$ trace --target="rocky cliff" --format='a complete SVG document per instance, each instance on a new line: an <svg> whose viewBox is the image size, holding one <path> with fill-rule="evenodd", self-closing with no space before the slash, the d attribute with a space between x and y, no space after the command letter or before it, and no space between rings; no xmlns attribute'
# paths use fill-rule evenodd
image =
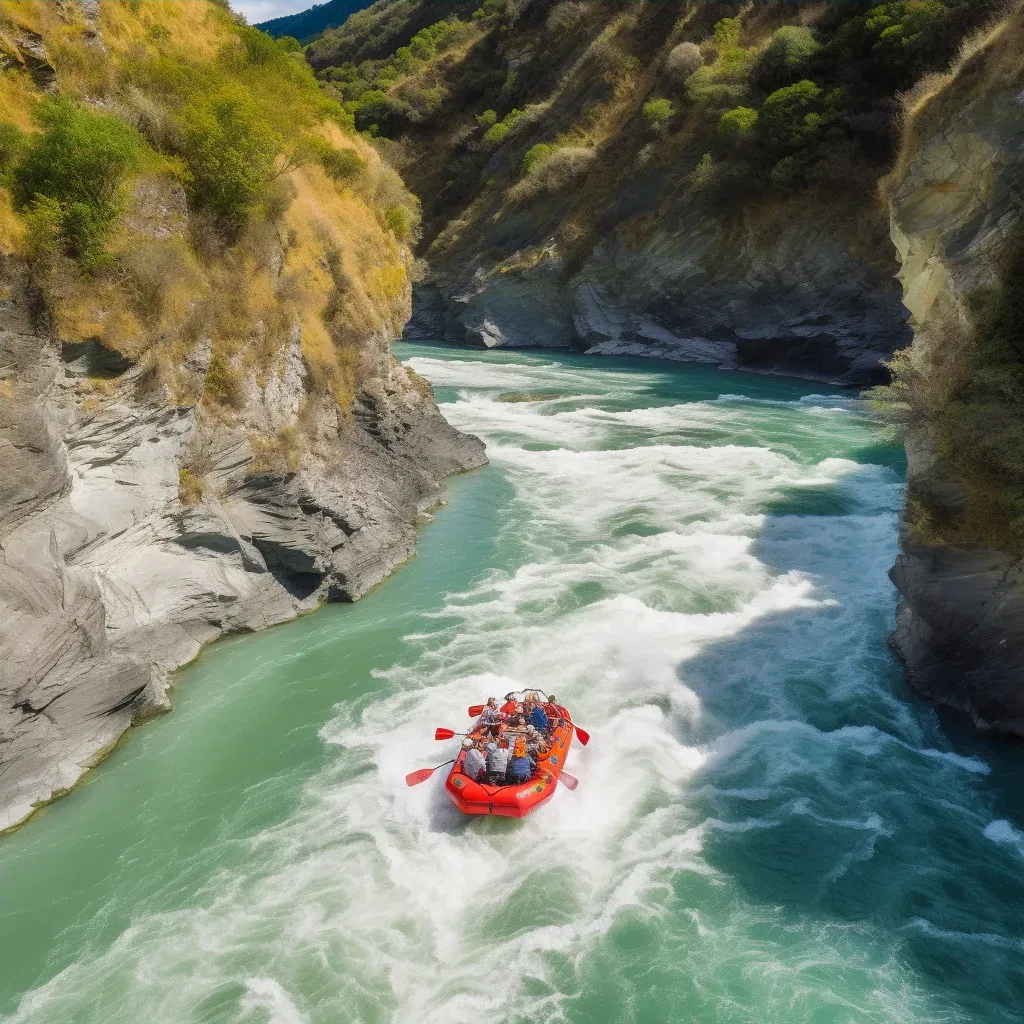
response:
<svg viewBox="0 0 1024 1024"><path fill-rule="evenodd" d="M443 477L485 463L483 443L448 426L427 383L390 357L389 342L409 314L407 254L386 216L409 197L367 146L321 119L315 84L296 100L296 72L276 50L266 51L219 5L113 4L22 4L0 24L7 117L18 118L21 134L0 117L8 146L0 186L0 831L18 825L38 806L69 790L133 722L169 708L169 674L219 636L284 622L329 600L356 600L414 554L417 525L437 502ZM322 133L313 150L355 174L335 183L319 165L267 151L269 174L243 222L225 226L193 189L205 148L189 148L187 131L215 130L223 110L285 146L266 126L272 117ZM125 153L109 141L153 146L129 171L111 202L111 221L87 267L65 215L66 192L53 173L39 186L53 193L18 201L18 182L43 146L88 174L92 152ZM230 75L230 100L193 124L174 121L167 93L139 74L149 58L160 72L186 82L198 69L205 91ZM258 83L266 88L266 104L238 98ZM40 243L40 218L54 210ZM130 85L120 54L131 54ZM83 65L102 72L82 82ZM153 134L131 135L133 122ZM46 105L56 91L64 105Z"/></svg>
<svg viewBox="0 0 1024 1024"><path fill-rule="evenodd" d="M1001 303L1021 287L1012 255L1019 248L1024 210L1024 69L1020 61L1024 17L1019 10L978 45L951 75L931 84L910 103L904 154L890 182L893 239L901 260L900 278L915 334L914 346L897 365L897 380L885 400L900 409L907 428L908 506L900 531L901 552L891 575L902 596L891 644L905 662L910 684L925 696L968 713L981 729L1024 736L1024 565L1018 532L1005 500L1021 485L1005 449L1017 447L1014 424L1021 423L1019 353L993 346L999 326L983 310L994 295Z"/></svg>
<svg viewBox="0 0 1024 1024"><path fill-rule="evenodd" d="M376 4L312 45L308 57L327 89L348 102L357 123L378 134L424 206L423 254L431 267L426 284L417 290L407 338L441 338L477 346L555 346L595 353L630 353L794 373L851 384L875 383L885 375L879 364L910 341L884 210L873 187L891 158L897 94L925 72L946 66L963 35L991 15L999 0L951 0L930 4L705 3L692 0L630 3L492 0L470 15L454 6L404 1Z"/></svg>

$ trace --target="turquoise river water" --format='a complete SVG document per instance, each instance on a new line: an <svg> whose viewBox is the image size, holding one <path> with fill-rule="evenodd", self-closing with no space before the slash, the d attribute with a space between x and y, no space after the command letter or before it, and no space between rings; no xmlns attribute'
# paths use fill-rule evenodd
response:
<svg viewBox="0 0 1024 1024"><path fill-rule="evenodd" d="M817 385L663 363L403 345L397 351L433 383L449 419L488 441L491 466L450 482L447 505L422 532L419 557L364 601L216 645L178 679L174 713L139 730L81 788L0 844L0 1017L18 1024L533 1022L996 1022L1024 1020L1024 813L1022 748L986 740L910 696L885 642L897 600L885 573L894 559L903 470L900 452L879 439L859 401ZM573 747L568 767L581 781L526 820L465 820L443 798L443 773L410 790L403 775L451 756L454 744L433 742L434 726L464 727L467 705L529 684L555 692L593 736L588 748ZM507 391L548 392L545 402L500 403Z"/></svg>

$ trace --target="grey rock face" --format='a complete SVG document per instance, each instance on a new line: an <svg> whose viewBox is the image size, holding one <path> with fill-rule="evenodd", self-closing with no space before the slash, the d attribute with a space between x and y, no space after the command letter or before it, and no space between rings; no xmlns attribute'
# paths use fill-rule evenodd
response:
<svg viewBox="0 0 1024 1024"><path fill-rule="evenodd" d="M982 96L967 104L922 145L892 202L892 235L902 262L900 277L915 331L914 356L926 367L931 346L942 344L943 332L964 315L963 300L972 290L993 280L993 265L1008 237L1017 229L1021 212L1019 196L1024 183L1024 107L1018 87ZM923 695L968 713L980 729L1024 736L1024 567L1017 556L983 547L940 547L924 544L907 520L901 528L901 552L890 575L902 596L891 644L906 664L909 683ZM915 430L907 438L909 492L927 499L931 505L956 511L967 496L953 469L936 456L923 430Z"/></svg>
<svg viewBox="0 0 1024 1024"><path fill-rule="evenodd" d="M820 225L805 211L798 213L780 230L755 238L725 222L711 200L671 196L670 213L644 232L640 244L627 238L630 217L659 208L659 178L644 179L644 195L626 196L609 214L603 239L580 268L571 274L552 242L528 259L511 258L507 263L442 269L449 283L414 297L414 321L429 305L432 329L439 327L439 294L445 299L447 339L476 346L570 347L598 354L634 354L794 373L850 384L874 383L882 377L880 362L911 341L906 312L892 278L897 266L874 268L855 256L835 232Z"/></svg>
<svg viewBox="0 0 1024 1024"><path fill-rule="evenodd" d="M33 332L23 304L13 300L0 309L0 364L6 375L0 395L0 831L22 822L34 808L70 789L132 723L168 707L168 673L196 656L203 645L228 632L256 630L293 618L328 599L357 600L415 553L415 522L438 498L441 478L485 463L483 443L452 428L442 417L427 388L385 357L383 375L370 381L348 420L324 421L325 443L292 474L258 472L248 430L274 429L302 394L301 356L293 345L262 401L253 403L253 423L232 429L198 420L195 409L148 406L134 395L134 375L108 353L58 347ZM100 361L113 393L95 402L80 402L78 369L92 374ZM179 472L187 467L203 484L202 496L189 508L179 498Z"/></svg>

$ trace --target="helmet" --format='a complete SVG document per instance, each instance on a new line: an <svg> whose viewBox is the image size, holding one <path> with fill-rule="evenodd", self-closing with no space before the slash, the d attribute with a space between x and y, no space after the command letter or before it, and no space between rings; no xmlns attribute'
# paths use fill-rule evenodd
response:
<svg viewBox="0 0 1024 1024"><path fill-rule="evenodd" d="M487 743L487 749L490 753L497 750L497 745L493 740Z"/></svg>
<svg viewBox="0 0 1024 1024"><path fill-rule="evenodd" d="M474 746L474 741L468 737L463 740L462 745L463 749L468 749Z"/></svg>

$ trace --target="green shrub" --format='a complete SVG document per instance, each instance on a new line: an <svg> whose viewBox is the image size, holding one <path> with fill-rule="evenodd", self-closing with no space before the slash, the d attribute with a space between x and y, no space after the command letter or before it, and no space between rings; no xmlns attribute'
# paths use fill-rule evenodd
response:
<svg viewBox="0 0 1024 1024"><path fill-rule="evenodd" d="M328 175L336 181L349 181L358 177L367 169L367 161L360 156L354 149L338 149L331 146L326 150L321 152L317 158Z"/></svg>
<svg viewBox="0 0 1024 1024"><path fill-rule="evenodd" d="M373 135L380 135L390 138L397 136L408 123L413 109L408 103L395 98L380 90L369 90L360 97L354 113L356 127Z"/></svg>
<svg viewBox="0 0 1024 1024"><path fill-rule="evenodd" d="M280 36L276 41L278 46L286 52L293 53L304 53L304 48L297 38L291 36Z"/></svg>
<svg viewBox="0 0 1024 1024"><path fill-rule="evenodd" d="M538 143L529 149L524 156L521 167L523 175L528 175L551 155L555 151L555 147L549 144L543 143Z"/></svg>
<svg viewBox="0 0 1024 1024"><path fill-rule="evenodd" d="M648 129L657 132L664 131L675 114L675 108L670 100L663 98L658 98L647 101L642 108L642 116Z"/></svg>
<svg viewBox="0 0 1024 1024"><path fill-rule="evenodd" d="M43 130L27 144L12 172L15 202L24 210L41 197L53 202L46 208L52 213L56 203L60 210L60 232L68 252L85 269L93 269L104 257L103 242L121 207L122 187L129 173L138 166L145 145L137 131L116 115L94 112L67 99L49 99L39 105L37 116Z"/></svg>
<svg viewBox="0 0 1024 1024"><path fill-rule="evenodd" d="M395 206L386 211L383 218L384 226L393 232L398 241L409 241L412 235L412 223L408 212L404 206Z"/></svg>
<svg viewBox="0 0 1024 1024"><path fill-rule="evenodd" d="M486 130L496 124L498 119L497 112L493 109L487 109L476 118L477 122L480 127Z"/></svg>
<svg viewBox="0 0 1024 1024"><path fill-rule="evenodd" d="M514 108L500 121L491 126L483 136L483 142L488 145L494 147L501 145L524 115L526 111Z"/></svg>
<svg viewBox="0 0 1024 1024"><path fill-rule="evenodd" d="M726 18L719 21L714 27L712 40L715 47L721 51L728 48L737 47L742 29L741 21L737 18Z"/></svg>
<svg viewBox="0 0 1024 1024"><path fill-rule="evenodd" d="M749 136L757 127L759 116L757 111L748 107L737 107L721 116L717 126L718 133L734 138L743 138Z"/></svg>
<svg viewBox="0 0 1024 1024"><path fill-rule="evenodd" d="M210 213L226 230L237 230L260 203L273 174L275 159L282 141L261 115L257 106L245 90L224 88L211 97L196 97L180 115L182 154L187 166L186 183L190 198L197 207Z"/></svg>
<svg viewBox="0 0 1024 1024"><path fill-rule="evenodd" d="M778 90L767 97L760 110L758 124L759 131L769 146L776 149L799 149L811 142L822 126L823 120L824 96L821 88L811 81L806 79L792 85Z"/></svg>
<svg viewBox="0 0 1024 1024"><path fill-rule="evenodd" d="M28 261L40 277L44 276L64 252L64 242L61 228L63 213L60 203L56 200L39 195L26 209L24 215L26 227L26 250Z"/></svg>
<svg viewBox="0 0 1024 1024"><path fill-rule="evenodd" d="M943 25L950 13L947 5L937 0L898 0L874 6L843 24L828 48L839 62L872 58L877 77L895 84L905 81L948 56L947 47L943 40Z"/></svg>
<svg viewBox="0 0 1024 1024"><path fill-rule="evenodd" d="M696 191L704 190L711 186L717 176L717 168L710 153L705 153L689 176L691 187Z"/></svg>
<svg viewBox="0 0 1024 1024"><path fill-rule="evenodd" d="M809 28L802 26L784 26L775 32L769 45L762 54L758 62L756 76L759 86L769 92L773 91L796 79L802 78L814 56L821 48Z"/></svg>
<svg viewBox="0 0 1024 1024"><path fill-rule="evenodd" d="M0 172L7 170L17 163L23 152L27 141L24 133L15 125L8 122L0 121Z"/></svg>

